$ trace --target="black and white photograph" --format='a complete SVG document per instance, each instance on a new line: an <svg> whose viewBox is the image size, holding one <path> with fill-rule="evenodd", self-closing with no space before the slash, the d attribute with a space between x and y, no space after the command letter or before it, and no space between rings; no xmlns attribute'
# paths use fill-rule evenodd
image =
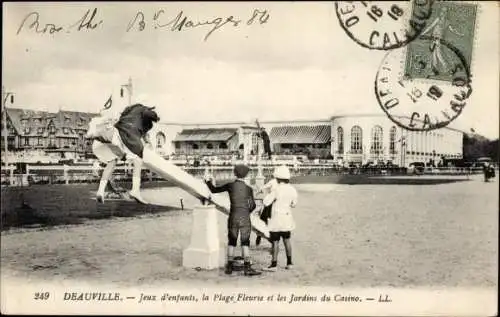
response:
<svg viewBox="0 0 500 317"><path fill-rule="evenodd" d="M140 1L122 2L2 2L1 223L0 308L2 314L133 315L173 315L476 316L498 315L499 209L499 95L500 13L497 1L415 1L161 2Z"/></svg>

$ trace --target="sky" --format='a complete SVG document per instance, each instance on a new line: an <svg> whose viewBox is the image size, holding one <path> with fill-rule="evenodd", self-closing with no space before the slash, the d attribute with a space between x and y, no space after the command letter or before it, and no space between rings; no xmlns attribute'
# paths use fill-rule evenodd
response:
<svg viewBox="0 0 500 317"><path fill-rule="evenodd" d="M127 99L119 96L120 87L132 77L133 87L132 101L157 107L163 122L210 122L267 120L324 119L340 114L383 113L375 98L373 86L375 75L386 52L366 49L354 42L340 26L332 2L261 2L229 3L148 2L104 3L81 2L27 3L3 3L2 83L7 91L16 93L13 107L51 111L66 110L98 112L111 94L114 104L126 105ZM498 4L483 2L478 14L473 55L473 93L464 111L453 123L454 127L468 131L472 128L489 138L499 138L499 81ZM154 29L155 12L160 23L173 20L179 13L194 21L212 21L216 18L242 20L236 27L230 21L205 38L211 27L206 25L173 32L166 28ZM97 12L92 22L99 23L95 29L78 31L67 28L81 19L88 10L91 14L95 7ZM39 31L48 23L63 27L62 31L53 34L37 33L28 27L34 20L33 12L38 12ZM145 18L144 31L138 31L140 25L136 22L128 32L129 25L141 11ZM259 23L259 16L249 25L254 10L265 11L265 23ZM23 20L28 15L28 20L18 33Z"/></svg>

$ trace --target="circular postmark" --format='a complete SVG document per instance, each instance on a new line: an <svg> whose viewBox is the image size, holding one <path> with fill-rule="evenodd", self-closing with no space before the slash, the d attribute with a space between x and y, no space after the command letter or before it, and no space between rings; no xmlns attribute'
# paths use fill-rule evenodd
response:
<svg viewBox="0 0 500 317"><path fill-rule="evenodd" d="M413 0L409 1L384 2L378 1L374 2L370 1L341 1L335 2L336 13L341 26L350 38L360 45L366 48L380 50L388 50L404 46L418 37L426 26L426 23L432 13L432 7L435 0Z"/></svg>
<svg viewBox="0 0 500 317"><path fill-rule="evenodd" d="M444 40L428 36L422 36L405 48L388 52L385 56L378 70L375 81L375 92L377 100L380 106L390 119L399 126L412 131L429 131L445 127L459 116L466 105L467 100L472 93L470 69L467 61L458 49Z"/></svg>

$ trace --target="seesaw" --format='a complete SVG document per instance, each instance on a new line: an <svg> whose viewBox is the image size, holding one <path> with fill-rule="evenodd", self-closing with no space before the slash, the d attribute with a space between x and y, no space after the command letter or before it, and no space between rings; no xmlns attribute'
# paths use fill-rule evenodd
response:
<svg viewBox="0 0 500 317"><path fill-rule="evenodd" d="M218 210L227 215L229 215L230 206L228 202L220 197L212 195L207 185L201 180L186 172L174 164L166 160L149 148L145 147L143 153L143 162L146 167L185 191L201 201L210 201L216 208ZM251 215L252 230L257 234L269 238L269 231L266 224L253 212Z"/></svg>

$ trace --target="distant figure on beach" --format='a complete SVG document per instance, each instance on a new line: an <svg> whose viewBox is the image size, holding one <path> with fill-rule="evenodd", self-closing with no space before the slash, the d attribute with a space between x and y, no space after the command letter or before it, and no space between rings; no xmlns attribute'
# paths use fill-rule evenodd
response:
<svg viewBox="0 0 500 317"><path fill-rule="evenodd" d="M270 143L270 138L268 134L265 129L266 128L261 128L261 130L259 134L259 137L262 138L263 141L264 153L266 153L268 159L271 160L272 158L271 148Z"/></svg>
<svg viewBox="0 0 500 317"><path fill-rule="evenodd" d="M483 168L484 180L485 182L489 182L490 179L495 177L495 170L491 163L486 162L485 164L484 162Z"/></svg>

